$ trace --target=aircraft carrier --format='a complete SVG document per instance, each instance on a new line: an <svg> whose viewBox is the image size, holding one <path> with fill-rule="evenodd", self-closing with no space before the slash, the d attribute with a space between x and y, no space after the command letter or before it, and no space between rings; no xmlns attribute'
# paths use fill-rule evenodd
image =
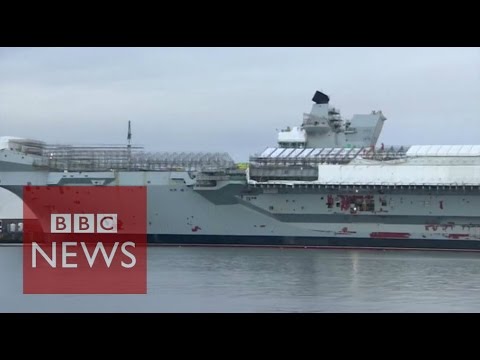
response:
<svg viewBox="0 0 480 360"><path fill-rule="evenodd" d="M0 139L0 186L22 197L23 186L146 186L148 198L147 225L148 242L166 245L317 247L324 248L439 249L480 250L480 145L422 145L394 146L376 145L387 117L380 111L344 119L337 108L330 106L329 96L318 91L314 93L311 111L303 115L303 122L298 126L289 127L278 132L277 146L264 148L251 156L246 166L237 165L227 153L150 153L131 145L131 134L129 126L128 144L119 146L97 146L51 145L35 140L7 137Z"/></svg>

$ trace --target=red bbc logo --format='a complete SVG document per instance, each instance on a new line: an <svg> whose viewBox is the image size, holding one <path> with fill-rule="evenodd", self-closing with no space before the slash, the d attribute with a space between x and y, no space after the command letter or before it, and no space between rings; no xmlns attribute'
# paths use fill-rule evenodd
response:
<svg viewBox="0 0 480 360"><path fill-rule="evenodd" d="M146 294L146 189L142 187L47 187L25 187L23 192L24 206L24 293L29 294Z"/></svg>

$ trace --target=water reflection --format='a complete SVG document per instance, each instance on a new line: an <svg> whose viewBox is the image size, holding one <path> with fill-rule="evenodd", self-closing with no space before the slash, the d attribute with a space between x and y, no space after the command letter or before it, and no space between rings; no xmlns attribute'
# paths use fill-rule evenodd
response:
<svg viewBox="0 0 480 360"><path fill-rule="evenodd" d="M271 249L216 248L174 248L152 247L148 248L148 295L22 295L21 247L0 247L0 311L93 311L124 312L439 312L480 312L480 253L398 251Z"/></svg>

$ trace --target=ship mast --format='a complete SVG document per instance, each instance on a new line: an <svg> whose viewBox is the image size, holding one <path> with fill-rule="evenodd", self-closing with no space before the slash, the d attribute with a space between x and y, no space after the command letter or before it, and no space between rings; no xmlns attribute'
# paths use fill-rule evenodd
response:
<svg viewBox="0 0 480 360"><path fill-rule="evenodd" d="M131 128L131 122L129 119L128 123L128 127L127 142L127 147L128 165L128 170L130 170L131 164L131 141L132 137Z"/></svg>

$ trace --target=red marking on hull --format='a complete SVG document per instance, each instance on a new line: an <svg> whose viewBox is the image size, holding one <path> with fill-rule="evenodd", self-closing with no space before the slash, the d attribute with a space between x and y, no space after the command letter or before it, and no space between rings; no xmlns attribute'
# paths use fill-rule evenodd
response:
<svg viewBox="0 0 480 360"><path fill-rule="evenodd" d="M470 235L468 234L449 234L448 237L450 239L459 239L463 237L467 237Z"/></svg>
<svg viewBox="0 0 480 360"><path fill-rule="evenodd" d="M192 232L196 232L202 229L198 226L196 226L192 228Z"/></svg>
<svg viewBox="0 0 480 360"><path fill-rule="evenodd" d="M371 238L383 238L390 239L395 238L402 239L406 239L410 238L410 233L394 232L374 232L370 233L370 235Z"/></svg>

